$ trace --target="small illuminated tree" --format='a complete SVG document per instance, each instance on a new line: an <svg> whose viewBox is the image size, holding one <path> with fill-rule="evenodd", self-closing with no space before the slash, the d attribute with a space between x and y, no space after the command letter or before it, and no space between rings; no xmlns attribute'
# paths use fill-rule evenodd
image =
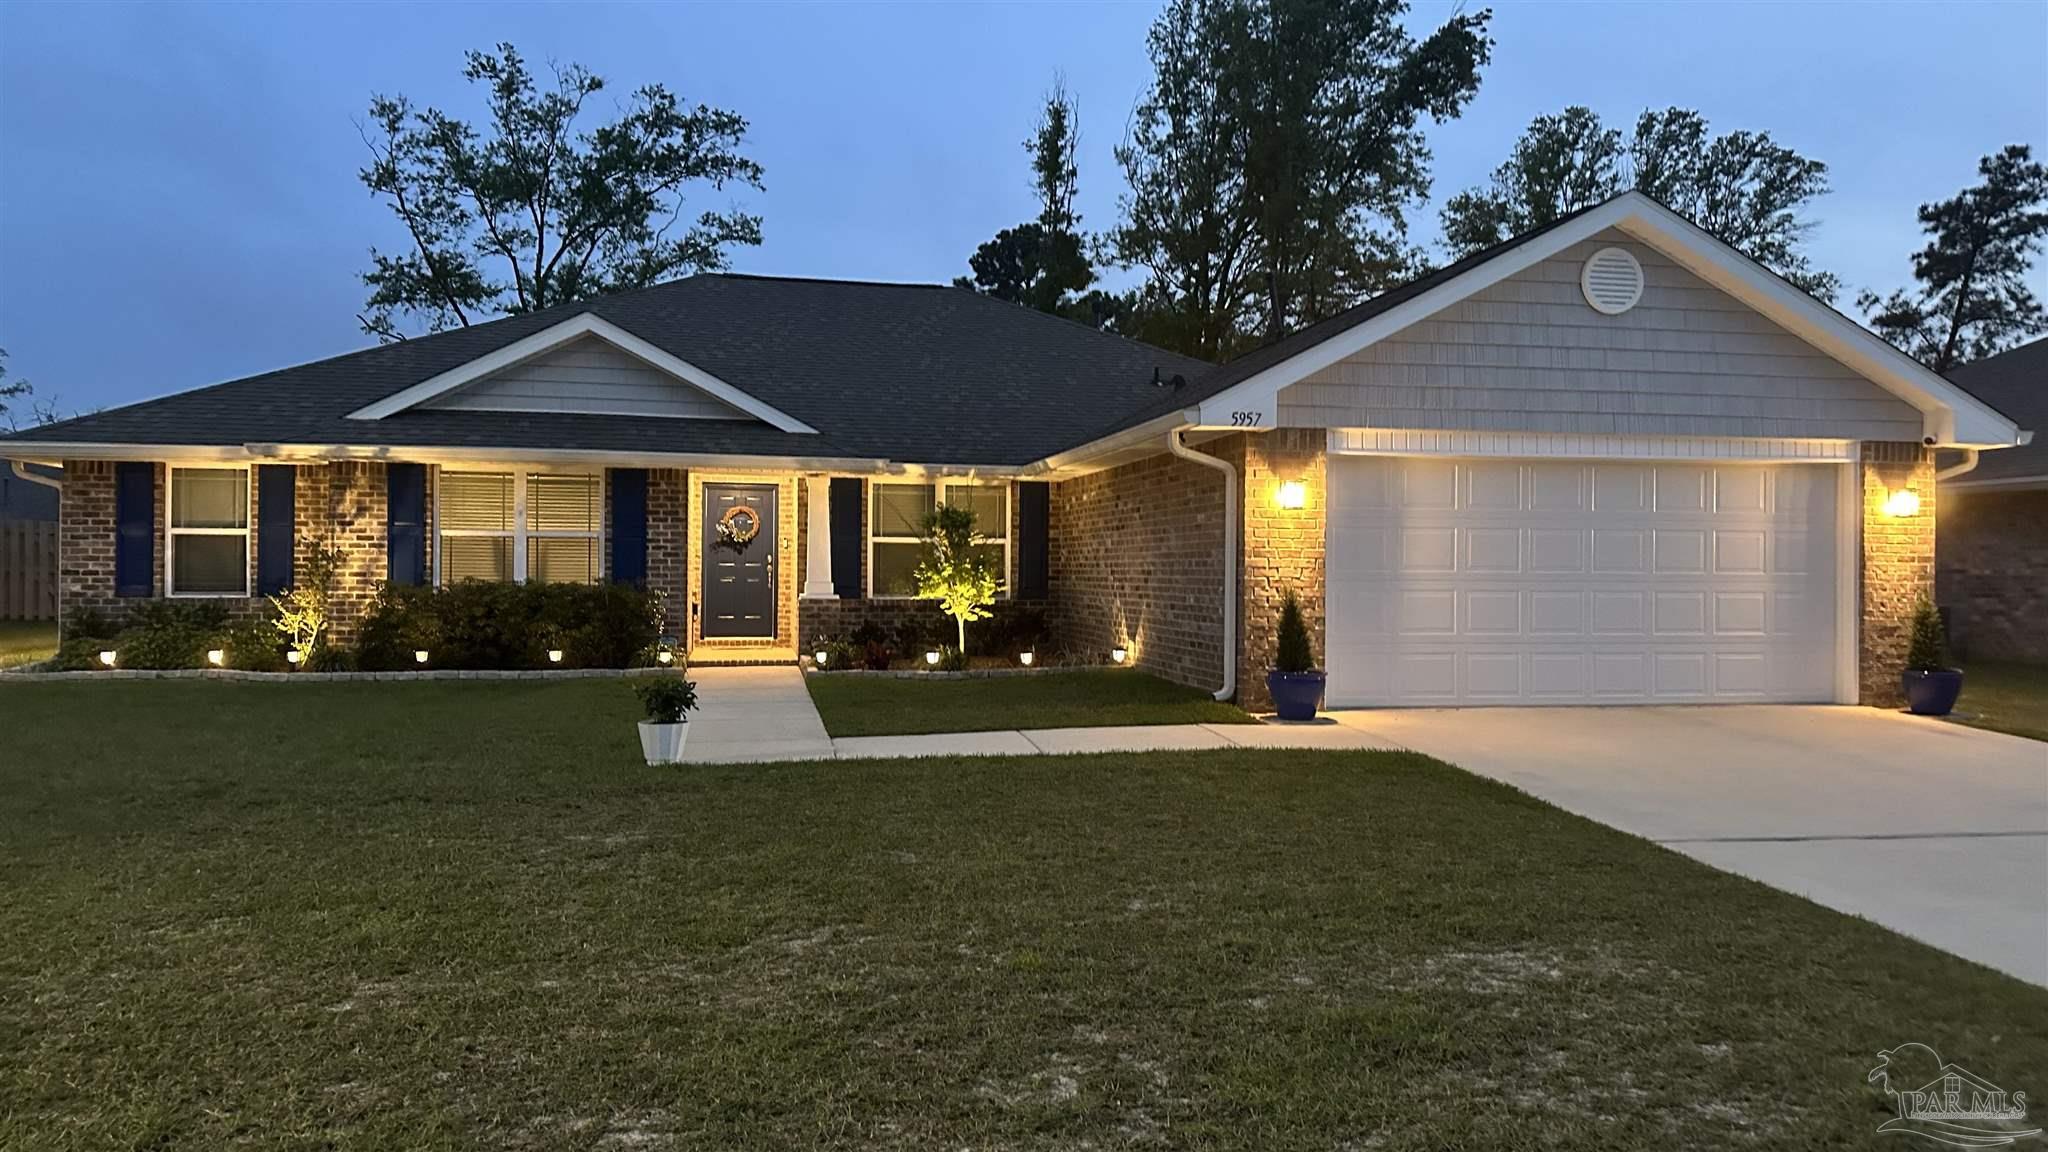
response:
<svg viewBox="0 0 2048 1152"><path fill-rule="evenodd" d="M272 595L267 598L277 615L273 626L287 637L292 649L299 654L299 668L307 667L327 625L335 571L345 558L339 549L326 545L313 548L299 576L282 596Z"/></svg>
<svg viewBox="0 0 2048 1152"><path fill-rule="evenodd" d="M989 541L975 530L973 513L966 509L941 504L925 517L922 535L922 552L914 574L917 598L938 600L942 609L956 620L961 656L965 656L965 624L990 617L997 592L998 575L983 546Z"/></svg>

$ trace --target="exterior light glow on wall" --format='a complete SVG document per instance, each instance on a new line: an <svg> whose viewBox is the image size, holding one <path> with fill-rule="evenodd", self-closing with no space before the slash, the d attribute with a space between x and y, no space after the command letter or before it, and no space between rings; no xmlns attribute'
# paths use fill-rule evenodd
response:
<svg viewBox="0 0 2048 1152"><path fill-rule="evenodd" d="M1286 509L1303 509L1306 503L1306 484L1299 480L1283 482L1279 487L1276 498L1279 507Z"/></svg>
<svg viewBox="0 0 2048 1152"><path fill-rule="evenodd" d="M1127 648L1120 646L1111 649L1111 658L1113 663L1120 665L1125 662L1127 655Z"/></svg>
<svg viewBox="0 0 2048 1152"><path fill-rule="evenodd" d="M548 658L551 663L560 664L563 659L563 651L559 649L552 649L548 651Z"/></svg>
<svg viewBox="0 0 2048 1152"><path fill-rule="evenodd" d="M1027 650L1019 653L1018 659L1021 665L1028 667L1033 665L1035 658L1035 653Z"/></svg>
<svg viewBox="0 0 2048 1152"><path fill-rule="evenodd" d="M217 667L224 665L225 654L223 649L211 649L206 654L207 664Z"/></svg>
<svg viewBox="0 0 2048 1152"><path fill-rule="evenodd" d="M937 650L928 650L925 655L926 662L928 666L936 666L939 662L942 654Z"/></svg>
<svg viewBox="0 0 2048 1152"><path fill-rule="evenodd" d="M1883 507L1885 514L1892 517L1908 517L1919 513L1920 501L1917 493L1909 489L1900 489L1890 492L1885 501Z"/></svg>
<svg viewBox="0 0 2048 1152"><path fill-rule="evenodd" d="M106 667L114 667L116 660L116 652L113 650L103 650L99 652L98 657L100 664Z"/></svg>
<svg viewBox="0 0 2048 1152"><path fill-rule="evenodd" d="M414 655L415 662L422 665L427 663L429 658L429 654L427 650L415 650Z"/></svg>

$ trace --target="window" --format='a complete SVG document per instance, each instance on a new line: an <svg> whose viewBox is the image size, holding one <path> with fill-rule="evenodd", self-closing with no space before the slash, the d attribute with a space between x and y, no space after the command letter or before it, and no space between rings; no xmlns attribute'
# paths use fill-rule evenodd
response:
<svg viewBox="0 0 2048 1152"><path fill-rule="evenodd" d="M173 468L168 469L169 499L166 540L167 593L173 596L247 596L248 588L250 482L247 468Z"/></svg>
<svg viewBox="0 0 2048 1152"><path fill-rule="evenodd" d="M1007 587L1009 535L1008 484L979 484L959 481L933 484L872 483L869 521L871 597L908 597L915 594L915 572L921 548L921 535L926 517L941 503L966 509L974 514L976 531L988 539L981 549L995 566L1000 587Z"/></svg>
<svg viewBox="0 0 2048 1152"><path fill-rule="evenodd" d="M602 576L603 479L597 474L494 471L442 471L436 488L437 574L443 584L464 580L596 583Z"/></svg>

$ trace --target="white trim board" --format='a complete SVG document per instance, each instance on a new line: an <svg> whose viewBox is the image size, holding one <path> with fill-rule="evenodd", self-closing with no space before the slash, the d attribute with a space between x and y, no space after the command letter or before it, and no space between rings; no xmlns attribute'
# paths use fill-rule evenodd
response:
<svg viewBox="0 0 2048 1152"><path fill-rule="evenodd" d="M2016 425L1970 394L1643 194L1631 191L1621 195L1232 386L1200 403L1198 425L1219 429L1274 427L1279 391L1502 280L1612 228L1618 228L1918 409L1923 415L1923 437L1943 447L2005 448L2026 442Z"/></svg>
<svg viewBox="0 0 2048 1152"><path fill-rule="evenodd" d="M1748 460L1786 462L1837 463L1856 460L1856 442L1847 440L1629 436L1555 433L1513 433L1344 428L1332 428L1327 433L1327 452L1342 455L1407 455L1575 459L1674 460Z"/></svg>
<svg viewBox="0 0 2048 1152"><path fill-rule="evenodd" d="M348 414L351 420L382 420L587 336L595 337L784 432L814 434L817 430L595 314L584 312Z"/></svg>

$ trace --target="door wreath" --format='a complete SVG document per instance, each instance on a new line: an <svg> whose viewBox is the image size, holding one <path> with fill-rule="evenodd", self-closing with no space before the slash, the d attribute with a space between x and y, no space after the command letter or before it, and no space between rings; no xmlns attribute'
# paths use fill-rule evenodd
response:
<svg viewBox="0 0 2048 1152"><path fill-rule="evenodd" d="M717 530L724 541L735 546L746 544L758 534L760 526L758 516L752 509L742 505L735 505L724 512L717 525Z"/></svg>

